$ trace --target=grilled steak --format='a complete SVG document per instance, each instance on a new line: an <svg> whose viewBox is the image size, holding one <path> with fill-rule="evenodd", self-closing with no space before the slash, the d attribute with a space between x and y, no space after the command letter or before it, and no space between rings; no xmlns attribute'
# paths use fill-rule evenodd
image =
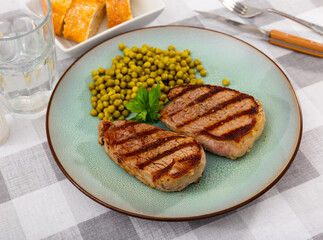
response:
<svg viewBox="0 0 323 240"><path fill-rule="evenodd" d="M150 125L126 120L112 122L103 120L98 124L99 134L99 143L104 146L106 152L113 161L129 173L148 186L164 191L180 191L190 184L198 181L201 176L206 164L205 154L203 149L199 142L192 138L172 132Z"/></svg>
<svg viewBox="0 0 323 240"><path fill-rule="evenodd" d="M262 108L262 104L251 96L226 87L207 85L183 85L170 90L168 96L171 101L165 108L161 110L161 121L165 123L168 128L179 133L185 134L194 138L200 142L206 149L216 154L233 159L243 156L253 145L256 140L261 134L264 128L265 122L265 114Z"/></svg>

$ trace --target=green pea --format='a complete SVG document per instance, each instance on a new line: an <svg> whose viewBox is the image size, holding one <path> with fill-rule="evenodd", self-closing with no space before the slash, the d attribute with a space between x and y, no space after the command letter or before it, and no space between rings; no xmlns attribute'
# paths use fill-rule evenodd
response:
<svg viewBox="0 0 323 240"><path fill-rule="evenodd" d="M207 75L206 69L205 71L204 69L200 71L200 75L204 77L205 76Z"/></svg>
<svg viewBox="0 0 323 240"><path fill-rule="evenodd" d="M196 84L201 85L203 84L203 80L200 78L198 79L196 79Z"/></svg>
<svg viewBox="0 0 323 240"><path fill-rule="evenodd" d="M103 119L104 117L104 113L100 112L98 115L99 120L100 119Z"/></svg>
<svg viewBox="0 0 323 240"><path fill-rule="evenodd" d="M95 84L94 83L90 83L89 86L90 91L91 90L95 89Z"/></svg>
<svg viewBox="0 0 323 240"><path fill-rule="evenodd" d="M94 109L93 108L90 112L91 115L93 116L97 116L98 114L98 112Z"/></svg>
<svg viewBox="0 0 323 240"><path fill-rule="evenodd" d="M195 58L194 63L196 66L201 64L201 63L200 59L196 59Z"/></svg>
<svg viewBox="0 0 323 240"><path fill-rule="evenodd" d="M102 82L99 86L99 88L100 90L105 88L105 86Z"/></svg>
<svg viewBox="0 0 323 240"><path fill-rule="evenodd" d="M195 67L195 63L193 61L189 63L189 66L190 68L194 68Z"/></svg>
<svg viewBox="0 0 323 240"><path fill-rule="evenodd" d="M159 99L162 101L165 101L163 100L167 99L167 95L163 93L162 93Z"/></svg>
<svg viewBox="0 0 323 240"><path fill-rule="evenodd" d="M96 96L98 93L99 92L95 89L91 91L92 96Z"/></svg>
<svg viewBox="0 0 323 240"><path fill-rule="evenodd" d="M203 66L201 65L197 65L196 68L196 69L199 73L202 69L203 71Z"/></svg>
<svg viewBox="0 0 323 240"><path fill-rule="evenodd" d="M143 66L143 67L147 68L151 67L151 63L148 61L144 63Z"/></svg>
<svg viewBox="0 0 323 240"><path fill-rule="evenodd" d="M97 70L93 70L92 72L92 76L100 75L99 74L99 72Z"/></svg>
<svg viewBox="0 0 323 240"><path fill-rule="evenodd" d="M229 80L225 78L225 79L222 80L222 83L224 86L228 86L230 84Z"/></svg>
<svg viewBox="0 0 323 240"><path fill-rule="evenodd" d="M139 52L136 56L137 61L138 60L142 59L143 55L140 53Z"/></svg>
<svg viewBox="0 0 323 240"><path fill-rule="evenodd" d="M164 69L165 67L165 63L161 62L158 63L158 68L160 69Z"/></svg>
<svg viewBox="0 0 323 240"><path fill-rule="evenodd" d="M110 105L109 107L108 105L107 112L109 113L113 113L115 110L115 106L114 105Z"/></svg>
<svg viewBox="0 0 323 240"><path fill-rule="evenodd" d="M129 115L129 111L127 110L123 110L122 113L123 116L128 116Z"/></svg>
<svg viewBox="0 0 323 240"><path fill-rule="evenodd" d="M125 108L124 105L120 105L119 107L118 105L118 110L122 112Z"/></svg>
<svg viewBox="0 0 323 240"><path fill-rule="evenodd" d="M140 89L136 86L135 85L132 89L133 94L134 93L137 93L139 90Z"/></svg>
<svg viewBox="0 0 323 240"><path fill-rule="evenodd" d="M115 86L114 89L117 93L119 93L121 89L120 86Z"/></svg>
<svg viewBox="0 0 323 240"><path fill-rule="evenodd" d="M144 88L147 88L148 87L148 83L147 82L143 82L141 86Z"/></svg>
<svg viewBox="0 0 323 240"><path fill-rule="evenodd" d="M169 86L174 87L175 86L175 82L176 81L172 80L170 81L169 82Z"/></svg>
<svg viewBox="0 0 323 240"><path fill-rule="evenodd" d="M169 45L168 48L169 51L175 51L175 47L173 45Z"/></svg>
<svg viewBox="0 0 323 240"><path fill-rule="evenodd" d="M122 89L122 90L126 88L127 84L126 82L122 82L121 81L120 86Z"/></svg>
<svg viewBox="0 0 323 240"><path fill-rule="evenodd" d="M177 77L182 78L183 76L184 75L182 71L178 71L176 74Z"/></svg>
<svg viewBox="0 0 323 240"><path fill-rule="evenodd" d="M127 46L123 43L120 43L118 47L119 47L120 50L124 50L126 47Z"/></svg>
<svg viewBox="0 0 323 240"><path fill-rule="evenodd" d="M108 94L104 94L101 98L101 100L105 101L109 100L110 96Z"/></svg>
<svg viewBox="0 0 323 240"><path fill-rule="evenodd" d="M134 52L137 53L139 50L137 46L134 46L130 49Z"/></svg>
<svg viewBox="0 0 323 240"><path fill-rule="evenodd" d="M122 67L121 72L122 74L126 74L128 72L128 68L126 67Z"/></svg>
<svg viewBox="0 0 323 240"><path fill-rule="evenodd" d="M135 85L135 82L131 81L133 82L129 82L128 85L128 87L132 89Z"/></svg>
<svg viewBox="0 0 323 240"><path fill-rule="evenodd" d="M113 104L114 104L115 107L119 107L122 103L122 100L120 99L116 99Z"/></svg>
<svg viewBox="0 0 323 240"><path fill-rule="evenodd" d="M137 78L138 76L139 75L135 72L132 72L131 75L132 78Z"/></svg>
<svg viewBox="0 0 323 240"><path fill-rule="evenodd" d="M167 80L168 78L168 74L167 73L163 73L161 77L163 81L164 80Z"/></svg>
<svg viewBox="0 0 323 240"><path fill-rule="evenodd" d="M99 74L105 74L105 69L101 67L99 68L98 69Z"/></svg>
<svg viewBox="0 0 323 240"><path fill-rule="evenodd" d="M147 79L147 83L150 87L151 86L154 84L154 79L150 78Z"/></svg>
<svg viewBox="0 0 323 240"><path fill-rule="evenodd" d="M180 65L181 63L182 68L183 67L187 66L187 62L185 60L181 60Z"/></svg>
<svg viewBox="0 0 323 240"><path fill-rule="evenodd" d="M108 75L113 76L115 73L113 69L109 69L111 70L108 70Z"/></svg>
<svg viewBox="0 0 323 240"><path fill-rule="evenodd" d="M177 85L183 85L184 83L185 82L181 79L178 79L176 82Z"/></svg>

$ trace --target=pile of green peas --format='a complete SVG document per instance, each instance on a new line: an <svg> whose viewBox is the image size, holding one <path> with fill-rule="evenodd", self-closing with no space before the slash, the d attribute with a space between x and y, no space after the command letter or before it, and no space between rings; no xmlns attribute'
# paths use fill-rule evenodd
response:
<svg viewBox="0 0 323 240"><path fill-rule="evenodd" d="M92 95L91 100L93 109L89 112L92 116L96 116L100 119L112 120L122 120L129 115L129 111L125 108L125 104L135 98L140 86L144 87L149 91L159 83L161 91L159 102L161 106L165 105L168 101L167 94L170 89L177 86L187 84L204 84L201 78L196 78L197 71L202 78L208 74L198 59L192 59L190 55L190 50L186 49L182 52L178 50L172 45L168 46L168 50L164 50L143 44L141 48L134 46L128 49L124 43L120 43L119 48L123 54L111 59L112 61L110 68L105 69L101 67L92 71L92 77L93 81L88 85Z"/></svg>

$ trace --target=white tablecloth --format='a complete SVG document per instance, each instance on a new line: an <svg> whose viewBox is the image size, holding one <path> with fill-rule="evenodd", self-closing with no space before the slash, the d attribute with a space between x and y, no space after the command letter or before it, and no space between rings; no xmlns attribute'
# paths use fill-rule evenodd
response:
<svg viewBox="0 0 323 240"><path fill-rule="evenodd" d="M106 208L91 200L74 187L59 170L50 152L45 133L45 116L35 120L14 119L7 111L6 116L10 130L9 140L0 147L0 239L168 239L323 239L323 59L302 54L271 45L260 39L241 32L209 18L205 18L195 13L193 9L209 11L247 23L254 24L267 30L276 29L323 43L323 37L300 25L276 15L268 13L252 19L242 19L228 11L216 0L164 0L166 7L162 13L150 26L174 24L195 26L224 32L240 38L258 48L275 61L287 74L298 96L302 108L304 125L302 141L297 155L289 170L277 184L262 196L241 208L221 216L200 220L185 222L162 222L139 219L122 214ZM272 7L318 24L323 25L323 0L296 0L292 1L270 0L247 0L250 5L262 7ZM58 50L58 71L60 77L75 59Z"/></svg>

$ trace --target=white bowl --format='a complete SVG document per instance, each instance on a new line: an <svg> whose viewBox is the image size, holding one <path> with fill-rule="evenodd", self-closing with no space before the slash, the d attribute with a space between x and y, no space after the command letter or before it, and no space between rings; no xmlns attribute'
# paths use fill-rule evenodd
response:
<svg viewBox="0 0 323 240"><path fill-rule="evenodd" d="M98 33L92 37L87 40L80 43L77 43L71 40L66 39L62 37L55 36L55 42L58 47L64 52L70 55L74 56L78 56L99 43L105 40L121 33L145 26L151 22L162 12L165 7L165 5L162 0L130 0L131 8L133 17L132 19L118 25L107 30L107 17L104 18L100 26ZM28 0L26 4L27 8L34 13L38 14L41 9L41 0Z"/></svg>

